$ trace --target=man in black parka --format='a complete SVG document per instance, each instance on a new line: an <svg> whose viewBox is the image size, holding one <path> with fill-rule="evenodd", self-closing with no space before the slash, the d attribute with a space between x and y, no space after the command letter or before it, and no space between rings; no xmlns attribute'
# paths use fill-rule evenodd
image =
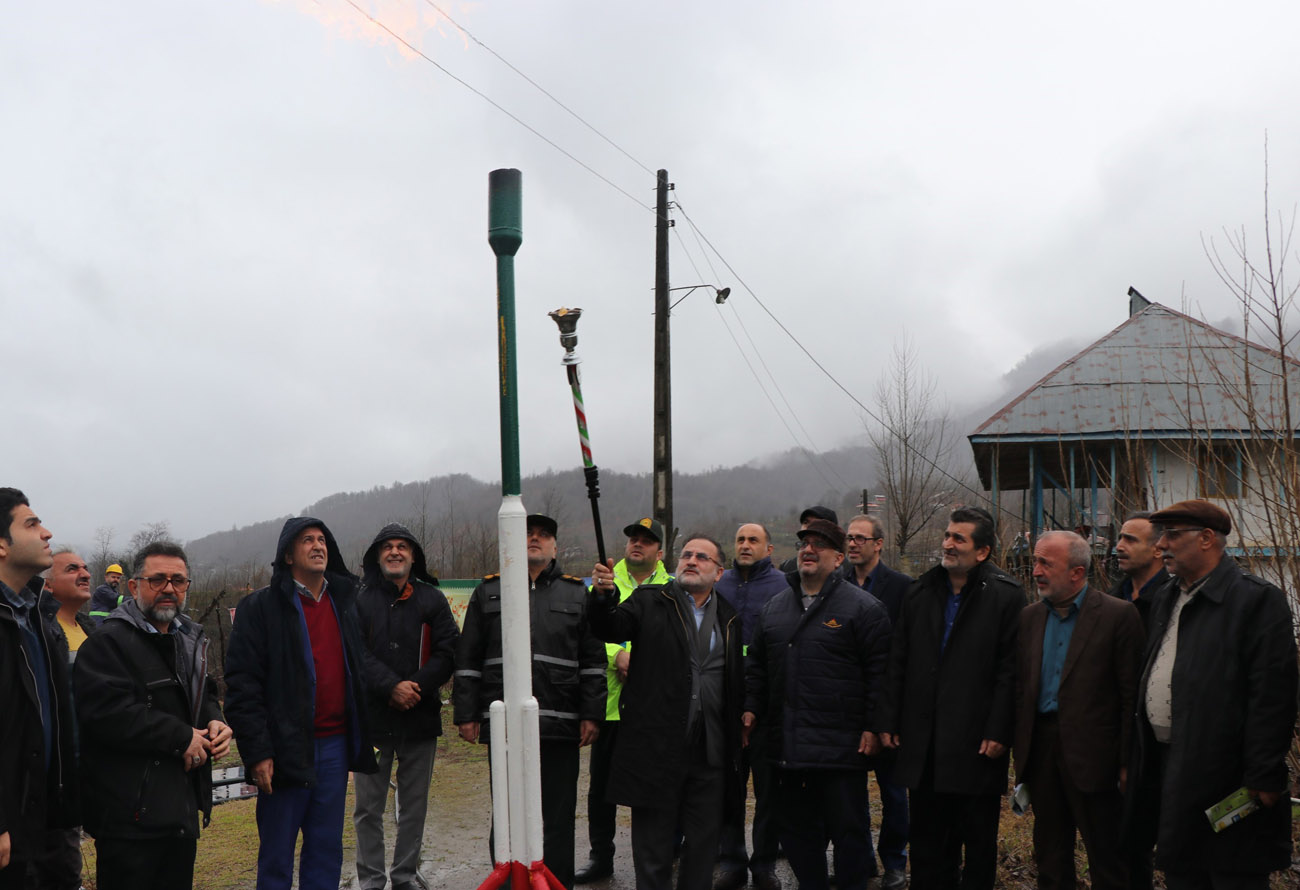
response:
<svg viewBox="0 0 1300 890"><path fill-rule="evenodd" d="M360 890L381 890L386 885L383 817L393 764L396 759L396 810L397 834L390 876L393 890L413 890L419 886L416 879L437 740L441 733L441 686L451 678L458 629L436 579L429 574L423 549L407 527L394 523L382 527L363 557L363 579L356 603L364 650L367 702L372 739L377 749L378 772L356 775L354 822L357 834L357 871Z"/></svg>
<svg viewBox="0 0 1300 890"><path fill-rule="evenodd" d="M588 609L594 633L607 641L630 640L635 656L620 699L620 733L616 742L608 786L611 801L632 808L632 843L637 890L668 890L671 883L674 835L679 829L683 837L677 890L710 890L723 820L743 817L744 790L739 781L740 717L744 691L741 628L735 609L713 589L726 561L721 546L708 535L688 535L678 560L676 579L664 584L642 585L620 604L616 599L612 566L595 566Z"/></svg>
<svg viewBox="0 0 1300 890"><path fill-rule="evenodd" d="M952 512L944 535L941 564L921 575L906 595L892 641L885 698L878 722L883 745L897 750L893 776L910 789L912 890L961 887L965 890L987 890L995 883L999 808L1007 785L1009 755L1015 725L1015 683L1019 614L1027 603L1023 589L989 560L995 544L993 518L981 508L962 507Z"/></svg>
<svg viewBox="0 0 1300 890"><path fill-rule="evenodd" d="M257 887L261 890L289 890L293 880L295 844L301 831L299 890L337 890L342 869L342 836L348 772L374 773L376 764L366 718L363 648L355 610L356 578L349 573L334 538L323 522L310 516L287 519L280 534L270 584L244 598L238 605L225 660L227 689L226 712L250 781L259 788L257 807L259 842Z"/></svg>

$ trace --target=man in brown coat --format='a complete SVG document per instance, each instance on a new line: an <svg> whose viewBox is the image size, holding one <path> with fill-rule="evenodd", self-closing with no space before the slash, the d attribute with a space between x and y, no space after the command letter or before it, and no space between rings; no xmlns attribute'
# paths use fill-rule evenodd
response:
<svg viewBox="0 0 1300 890"><path fill-rule="evenodd" d="M1026 607L1020 617L1017 683L1017 717L1014 750L1017 777L1027 786L1034 815L1033 840L1040 888L1075 887L1075 830L1082 836L1089 857L1089 876L1094 890L1125 890L1128 872L1121 851L1119 828L1136 690L1145 635L1136 607L1088 586L1087 574L1092 555L1085 539L1070 531L1052 531L1041 535L1035 549L1033 576L1042 601Z"/></svg>

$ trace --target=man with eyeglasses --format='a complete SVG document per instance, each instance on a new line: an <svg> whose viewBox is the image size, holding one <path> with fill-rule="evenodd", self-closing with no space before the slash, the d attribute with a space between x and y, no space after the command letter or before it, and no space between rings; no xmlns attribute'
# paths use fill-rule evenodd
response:
<svg viewBox="0 0 1300 890"><path fill-rule="evenodd" d="M1226 511L1204 500L1188 500L1153 513L1149 520L1159 528L1166 567L1175 578L1156 594L1149 616L1150 628L1138 698L1137 766L1130 777L1128 829L1142 845L1156 844L1155 866L1163 870L1167 888L1268 888L1270 873L1291 866L1291 813L1287 762L1296 719L1297 671L1295 635L1286 596L1278 587L1242 571L1226 551L1232 521ZM1239 792L1256 810L1216 832L1205 811Z"/></svg>
<svg viewBox="0 0 1300 890"><path fill-rule="evenodd" d="M130 594L83 644L73 670L79 726L86 830L96 839L96 886L102 890L168 889L192 886L200 811L206 828L211 812L211 762L229 752L232 733L222 718L214 681L208 676L208 642L201 626L182 614L190 582L188 561L181 546L160 540L143 548L133 562L135 570L127 585Z"/></svg>
<svg viewBox="0 0 1300 890"><path fill-rule="evenodd" d="M24 888L29 863L44 853L46 830L76 825L76 775L73 722L66 661L56 656L57 647L50 621L43 619L38 609L39 573L49 567L53 559L49 545L52 535L33 511L25 494L13 487L0 487L0 888Z"/></svg>
<svg viewBox="0 0 1300 890"><path fill-rule="evenodd" d="M632 808L632 846L637 890L667 890L671 886L674 836L679 828L683 836L677 890L710 890L722 820L743 818L744 793L738 781L743 670L740 624L735 609L714 591L726 559L720 544L708 535L688 535L678 559L676 579L660 584L644 584L619 604L611 565L595 565L588 612L594 633L607 641L630 640L637 659L621 695L621 721L609 778L609 799Z"/></svg>
<svg viewBox="0 0 1300 890"><path fill-rule="evenodd" d="M893 777L909 788L912 890L960 886L969 890L991 890L997 870L997 840L1002 796L1007 788L1009 752L1014 736L1016 664L1019 615L1027 603L1023 589L992 562L996 539L992 515L979 507L960 507L951 513L943 538L941 563L920 576L906 594L893 635L884 699L878 726L884 746L897 750Z"/></svg>
<svg viewBox="0 0 1300 890"><path fill-rule="evenodd" d="M886 608L876 599L844 579L839 569L843 560L844 532L838 525L815 517L799 533L798 572L789 576L789 589L771 599L761 612L747 658L745 709L742 719L746 740L761 732L766 755L776 768L776 797L782 847L803 890L825 890L829 885L825 850L833 842L835 874L840 890L864 890L876 869L870 834L866 772L880 745L874 732L877 702L889 650L890 626Z"/></svg>
<svg viewBox="0 0 1300 890"><path fill-rule="evenodd" d="M580 749L595 742L605 712L606 690L605 682L606 654L598 636L589 629L584 607L587 592L580 578L563 573L556 563L558 523L547 515L531 514L526 517L532 688L539 705L540 769L544 861L565 888L572 887L574 872L575 832ZM456 651L453 719L464 741L490 743L488 716L491 703L504 697L501 606L502 593L499 573L487 576L471 595ZM489 749L489 758L504 754Z"/></svg>
<svg viewBox="0 0 1300 890"><path fill-rule="evenodd" d="M779 890L780 882L774 870L779 848L772 784L773 780L771 764L762 748L761 737L755 737L742 749L740 783L743 789L752 770L754 787L753 856L746 853L743 818L723 824L719 863L721 868L713 890L736 890L747 882L746 869L752 872L754 884L759 890ZM788 589L787 577L772 564L773 547L767 528L760 523L744 523L737 529L735 540L735 552L732 567L723 573L717 584L717 592L737 609L741 623L743 645L747 652L761 610L772 597Z"/></svg>
<svg viewBox="0 0 1300 890"><path fill-rule="evenodd" d="M892 626L897 623L903 599L912 582L912 578L887 566L881 558L884 544L883 527L878 518L860 513L850 519L846 536L846 580L871 594L885 606ZM898 890L905 886L908 832L908 805L907 788L893 778L894 752L885 749L874 760L874 769L882 800L882 815L878 846L881 863L884 869L881 885L882 890Z"/></svg>

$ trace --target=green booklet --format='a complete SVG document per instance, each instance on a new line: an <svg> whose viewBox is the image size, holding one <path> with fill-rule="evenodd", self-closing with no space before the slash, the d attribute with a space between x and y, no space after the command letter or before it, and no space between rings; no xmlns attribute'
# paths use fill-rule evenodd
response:
<svg viewBox="0 0 1300 890"><path fill-rule="evenodd" d="M1258 809L1260 805L1256 799L1251 797L1246 787L1242 787L1204 811L1216 833L1245 818Z"/></svg>

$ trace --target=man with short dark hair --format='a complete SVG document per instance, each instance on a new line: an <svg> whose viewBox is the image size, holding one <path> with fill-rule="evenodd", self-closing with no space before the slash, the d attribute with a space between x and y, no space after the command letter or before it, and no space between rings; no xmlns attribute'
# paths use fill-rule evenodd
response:
<svg viewBox="0 0 1300 890"><path fill-rule="evenodd" d="M887 609L892 628L898 621L903 599L912 582L910 577L887 566L881 558L884 544L884 529L878 518L860 513L850 520L845 537L845 579L876 597ZM882 890L900 890L905 886L908 836L908 805L907 788L895 780L893 767L895 756L893 750L885 749L873 759L875 773L882 800L882 815L878 846L879 854L884 871L881 884Z"/></svg>
<svg viewBox="0 0 1300 890"><path fill-rule="evenodd" d="M288 890L293 880L295 847L300 833L302 838L298 884L300 890L337 890L342 870L342 839L348 772L373 773L377 768L366 719L363 648L355 608L356 578L349 573L334 538L324 523L310 516L287 519L279 536L270 584L244 598L238 605L226 656L226 714L236 734L249 781L258 787L257 818L259 837L257 880L258 890Z"/></svg>
<svg viewBox="0 0 1300 890"><path fill-rule="evenodd" d="M44 852L46 830L76 825L74 733L66 661L55 656L56 646L50 622L43 619L38 608L39 573L51 566L53 560L49 545L52 534L32 510L26 495L13 487L0 487L0 889L23 888L29 863Z"/></svg>
<svg viewBox="0 0 1300 890"><path fill-rule="evenodd" d="M390 877L393 890L420 890L417 877L429 792L438 739L442 732L440 687L451 678L455 647L459 633L445 596L428 570L424 550L409 529L395 522L382 527L363 556L363 577L356 607L363 641L368 710L372 739L377 751L378 772L355 776L356 866L360 890L383 890L386 883L383 818L393 766L396 760L395 820L396 836Z"/></svg>
<svg viewBox="0 0 1300 890"><path fill-rule="evenodd" d="M605 710L606 654L599 638L589 627L583 606L587 594L581 579L562 573L556 564L558 523L547 515L531 514L526 517L533 694L539 705L540 766L544 861L552 873L567 889L573 882L579 750L595 741ZM490 704L504 697L500 575L492 574L479 584L470 598L456 652L453 719L463 740L489 742L487 723ZM503 755L489 749L489 757Z"/></svg>
<svg viewBox="0 0 1300 890"><path fill-rule="evenodd" d="M1009 750L1014 734L1016 650L1019 614L1027 602L1022 588L990 561L996 543L992 516L981 508L961 507L952 512L943 538L941 563L918 578L906 596L893 635L885 700L879 724L883 745L898 749L894 776L910 789L911 887L915 890L960 886L972 890L990 889L995 881L999 808L1007 783Z"/></svg>
<svg viewBox="0 0 1300 890"><path fill-rule="evenodd" d="M1149 615L1150 630L1138 695L1138 754L1129 797L1129 829L1144 848L1155 841L1156 861L1170 890L1193 888L1268 888L1270 872L1288 868L1291 861L1291 826L1287 759L1292 743L1297 707L1296 641L1286 596L1278 587L1242 571L1225 551L1232 526L1228 513L1209 501L1189 499L1151 514L1150 521L1162 530L1158 542L1173 580L1155 595ZM1206 816L1206 810L1239 793L1259 808L1218 832Z"/></svg>
<svg viewBox="0 0 1300 890"><path fill-rule="evenodd" d="M744 789L752 770L754 787L753 855L747 855L744 834L744 818L723 822L720 872L714 890L735 890L746 883L746 868L752 873L755 886L762 890L779 890L780 882L774 869L779 850L779 840L774 809L772 766L763 749L762 735L752 737L741 753L739 782ZM716 591L735 608L740 618L743 650L747 653L760 612L771 598L789 588L788 578L771 563L773 547L767 528L760 523L744 523L736 530L734 564L717 580Z"/></svg>
<svg viewBox="0 0 1300 890"><path fill-rule="evenodd" d="M1014 751L1017 778L1027 787L1033 810L1033 841L1039 888L1075 886L1076 829L1087 851L1089 883L1094 890L1125 890L1129 875L1121 849L1120 819L1130 744L1134 701L1144 635L1137 609L1089 587L1086 580L1093 556L1087 540L1072 531L1049 531L1040 535L1035 548L1033 576L1041 600L1020 612L1017 719Z"/></svg>
<svg viewBox="0 0 1300 890"><path fill-rule="evenodd" d="M184 549L173 543L159 540L144 547L134 559L135 575L128 582L129 595L82 646L74 669L85 797L85 828L96 840L96 886L105 890L170 890L192 886L199 821L208 826L212 804L211 761L228 753L232 732L222 719L214 682L208 675L208 642L201 626L182 614L191 581Z"/></svg>
<svg viewBox="0 0 1300 890"><path fill-rule="evenodd" d="M620 604L616 597L612 566L595 565L588 611L594 632L605 640L630 640L636 655L636 667L630 671L621 698L621 727L615 749L609 784L609 798L632 808L632 845L637 890L669 890L673 872L673 838L679 829L683 837L677 890L710 890L721 821L735 818L744 796L737 780L743 676L739 623L734 608L713 590L725 564L722 546L705 534L687 535L677 565L677 577L664 584L644 584Z"/></svg>
<svg viewBox="0 0 1300 890"><path fill-rule="evenodd" d="M114 563L105 568L104 582L93 591L89 615L96 626L103 622L124 599L125 595L120 586L124 573L120 564Z"/></svg>
<svg viewBox="0 0 1300 890"><path fill-rule="evenodd" d="M1115 547L1118 567L1122 576L1110 592L1112 595L1133 603L1146 626L1152 601L1157 591L1167 584L1169 577L1163 566L1162 551L1157 545L1160 533L1150 520L1151 513L1142 511L1128 515L1121 527Z"/></svg>
<svg viewBox="0 0 1300 890"><path fill-rule="evenodd" d="M605 717L591 751L589 768L588 811L588 827L590 847L589 861L575 874L575 884L590 883L612 875L613 869L616 805L607 800L608 776L619 724L619 703L623 684L630 667L631 648L627 641L605 643L607 659L606 678L607 697ZM662 584L671 579L662 561L663 525L652 517L643 517L623 528L626 537L625 557L614 566L614 578L621 603L642 583Z"/></svg>
<svg viewBox="0 0 1300 890"><path fill-rule="evenodd" d="M845 580L839 570L843 559L844 531L829 521L813 518L799 534L799 573L790 577L788 590L770 599L759 617L746 666L745 735L763 733L766 756L774 764L781 843L801 888L824 890L829 886L825 850L833 842L836 883L844 890L864 890L876 870L870 832L867 784L868 758L878 751L875 714L889 650L890 627L887 612L879 600Z"/></svg>

